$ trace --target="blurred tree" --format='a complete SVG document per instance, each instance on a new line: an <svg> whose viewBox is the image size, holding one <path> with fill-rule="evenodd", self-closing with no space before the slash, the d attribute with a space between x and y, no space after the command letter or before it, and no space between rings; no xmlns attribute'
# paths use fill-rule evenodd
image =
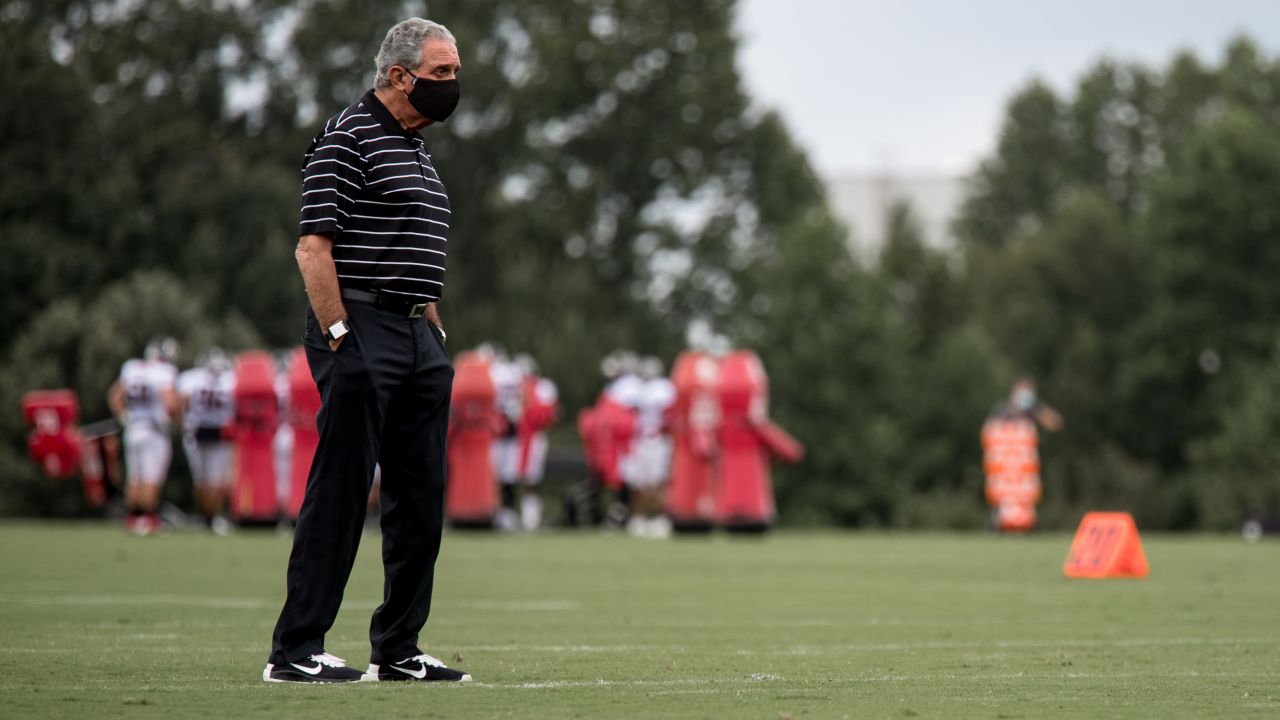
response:
<svg viewBox="0 0 1280 720"><path fill-rule="evenodd" d="M885 448L900 443L899 429L890 416L886 388L896 380L884 377L891 336L882 311L887 298L882 285L852 263L841 229L821 207L812 207L803 215L776 230L776 253L761 277L762 285L751 304L758 309L757 326L748 345L757 348L769 374L774 415L778 422L808 445L810 451L803 463L777 471L777 500L788 521L805 524L886 525L900 487Z"/></svg>
<svg viewBox="0 0 1280 720"><path fill-rule="evenodd" d="M803 524L884 525L889 519L897 489L880 448L896 430L886 415L885 379L879 376L889 337L884 308L884 287L853 261L846 244L846 232L829 212L819 180L777 116L769 113L750 129L750 199L758 231L760 260L743 268L737 275L745 310L726 326L734 342L758 350L770 379L773 414L779 423L809 446L809 454L801 464L777 469L776 499L786 521Z"/></svg>
<svg viewBox="0 0 1280 720"><path fill-rule="evenodd" d="M894 208L878 269L860 268L849 254L845 230L836 223L827 208L819 180L775 116L765 116L753 129L752 205L757 209L762 258L739 276L747 311L732 326L734 339L759 349L770 375L775 417L810 446L810 455L800 465L777 469L778 501L789 522L883 527L894 523L969 526L982 523L977 478L977 431L990 401L994 357L978 331L966 323L969 314L961 280L944 255L923 245L921 231L906 205ZM920 498L948 491L952 498L970 494L965 503L927 508Z"/></svg>
<svg viewBox="0 0 1280 720"><path fill-rule="evenodd" d="M1152 274L1152 300L1127 349L1120 398L1128 407L1143 408L1162 419L1158 433L1135 421L1124 430L1125 443L1158 461L1162 470L1174 473L1186 467L1188 443L1215 433L1221 422L1213 384L1232 381L1236 373L1269 356L1274 330L1280 320L1280 290L1271 279L1280 269L1280 230L1275 209L1280 206L1280 134L1276 123L1242 108L1228 106L1191 134L1164 174L1153 185L1145 229Z"/></svg>
<svg viewBox="0 0 1280 720"><path fill-rule="evenodd" d="M1042 435L1046 507L1041 523L1070 526L1084 509L1110 506L1123 497L1135 501L1156 496L1159 477L1140 448L1124 445L1131 432L1151 433L1152 415L1123 401L1123 371L1129 359L1129 337L1147 309L1151 293L1150 259L1118 208L1099 188L1064 193L1040 229L1019 246L996 257L987 273L988 283L974 289L979 317L1013 369L1037 377L1043 396L1063 414L1067 423L1061 433ZM1163 514L1147 514L1142 519L1163 527L1174 521L1177 508L1170 505Z"/></svg>
<svg viewBox="0 0 1280 720"><path fill-rule="evenodd" d="M1278 66L1247 39L1237 39L1220 68L1206 67L1189 54L1179 54L1163 72L1103 60L1082 78L1073 96L1060 99L1036 82L1011 101L998 150L982 166L955 227L961 239L978 319L1011 365L1040 377L1045 395L1059 403L1069 423L1063 434L1048 441L1046 484L1052 506L1045 520L1070 522L1079 509L1125 498L1143 508L1145 523L1184 528L1197 522L1191 487L1186 480L1191 445L1217 433L1231 391L1246 380L1236 374L1269 356L1278 300L1268 277L1276 271L1274 215L1280 91Z"/></svg>
<svg viewBox="0 0 1280 720"><path fill-rule="evenodd" d="M895 338L895 356L885 357L884 364L897 368L889 388L891 399L888 414L898 428L897 441L887 461L901 493L893 517L898 524L953 527L980 526L985 518L981 510L981 452L977 437L983 420L999 390L996 385L1003 364L984 332L973 323L973 298L952 254L925 246L921 228L909 205L901 202L890 210L887 233L879 258L877 276L889 289L887 312ZM951 503L930 502L930 498L946 497Z"/></svg>
<svg viewBox="0 0 1280 720"><path fill-rule="evenodd" d="M1065 142L1064 173L1059 191L1077 185L1088 186L1105 195L1117 208L1126 213L1138 209L1143 200L1143 181L1164 164L1165 154L1161 147L1163 139L1156 112L1162 105L1162 79L1158 74L1138 64L1120 64L1103 59L1077 83L1075 97L1062 108L1058 134ZM1040 210L1053 210L1051 205Z"/></svg>
<svg viewBox="0 0 1280 720"><path fill-rule="evenodd" d="M1192 447L1194 492L1202 526L1217 530L1237 529L1242 520L1252 514L1274 515L1280 507L1280 404L1280 346L1274 346L1270 358L1242 373L1243 381L1222 406L1220 417L1221 430L1213 436L1195 442Z"/></svg>
<svg viewBox="0 0 1280 720"><path fill-rule="evenodd" d="M976 251L999 249L1034 230L1041 215L1047 211L1065 179L1069 139L1062 137L1063 104L1050 88L1037 80L1016 95L1008 105L995 156L982 162L970 182L969 192L955 222L957 235L967 250Z"/></svg>
<svg viewBox="0 0 1280 720"><path fill-rule="evenodd" d="M276 343L293 336L303 301L290 253L297 172L251 153L244 115L230 102L237 89L267 63L257 52L258 16L254 6L213 0L129 2L9 2L0 4L0 69L4 107L30 107L28 111L2 114L0 129L6 139L0 158L7 170L0 180L0 231L13 240L13 259L0 272L9 300L0 307L0 321L18 328L52 300L69 295L83 299L138 269L163 269L182 275L189 289L207 296L213 306L249 316ZM0 354L9 347L16 333L0 339Z"/></svg>

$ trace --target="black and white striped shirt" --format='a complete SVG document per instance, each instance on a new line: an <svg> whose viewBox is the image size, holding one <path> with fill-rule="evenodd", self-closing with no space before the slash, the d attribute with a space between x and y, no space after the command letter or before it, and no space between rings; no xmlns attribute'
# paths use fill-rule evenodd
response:
<svg viewBox="0 0 1280 720"><path fill-rule="evenodd" d="M333 238L332 253L341 287L391 293L410 302L436 301L442 296L450 209L446 189L435 170L420 134L404 130L371 90L354 105L327 121L304 155L302 207L299 235L318 234Z"/></svg>

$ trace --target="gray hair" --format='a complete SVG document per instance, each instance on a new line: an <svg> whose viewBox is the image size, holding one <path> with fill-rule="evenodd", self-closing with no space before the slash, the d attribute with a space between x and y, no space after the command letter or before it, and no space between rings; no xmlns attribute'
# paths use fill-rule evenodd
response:
<svg viewBox="0 0 1280 720"><path fill-rule="evenodd" d="M443 25L414 16L397 24L389 30L375 59L376 71L374 86L377 90L390 85L389 71L392 66L398 65L407 69L416 69L422 62L424 43L430 39L442 39L456 45L456 40L452 33Z"/></svg>

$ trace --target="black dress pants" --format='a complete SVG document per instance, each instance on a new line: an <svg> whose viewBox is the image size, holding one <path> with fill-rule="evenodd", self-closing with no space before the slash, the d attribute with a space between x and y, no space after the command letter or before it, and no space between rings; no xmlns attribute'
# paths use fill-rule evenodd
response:
<svg viewBox="0 0 1280 720"><path fill-rule="evenodd" d="M363 303L347 302L350 332L337 351L332 351L308 308L304 341L308 361L323 402L317 420L319 443L311 466L288 565L286 599L274 632L270 662L279 665L324 652L324 637L336 618L361 538L375 463L381 466L382 555L385 580L382 604L374 611L370 627L371 663L395 662L421 653L417 638L429 615L435 565L442 537L447 431L453 370L438 331L424 318L409 319Z"/></svg>

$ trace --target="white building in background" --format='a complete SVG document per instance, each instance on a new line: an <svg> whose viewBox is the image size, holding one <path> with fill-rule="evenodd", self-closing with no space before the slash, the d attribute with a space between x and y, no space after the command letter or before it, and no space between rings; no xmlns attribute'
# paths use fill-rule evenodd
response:
<svg viewBox="0 0 1280 720"><path fill-rule="evenodd" d="M907 201L923 231L925 243L933 248L948 249L956 246L950 227L964 198L965 180L960 176L934 175L898 175L882 173L862 175L851 174L824 178L828 199L834 213L850 230L849 245L856 258L865 261L874 260L886 239L890 211L897 202Z"/></svg>

